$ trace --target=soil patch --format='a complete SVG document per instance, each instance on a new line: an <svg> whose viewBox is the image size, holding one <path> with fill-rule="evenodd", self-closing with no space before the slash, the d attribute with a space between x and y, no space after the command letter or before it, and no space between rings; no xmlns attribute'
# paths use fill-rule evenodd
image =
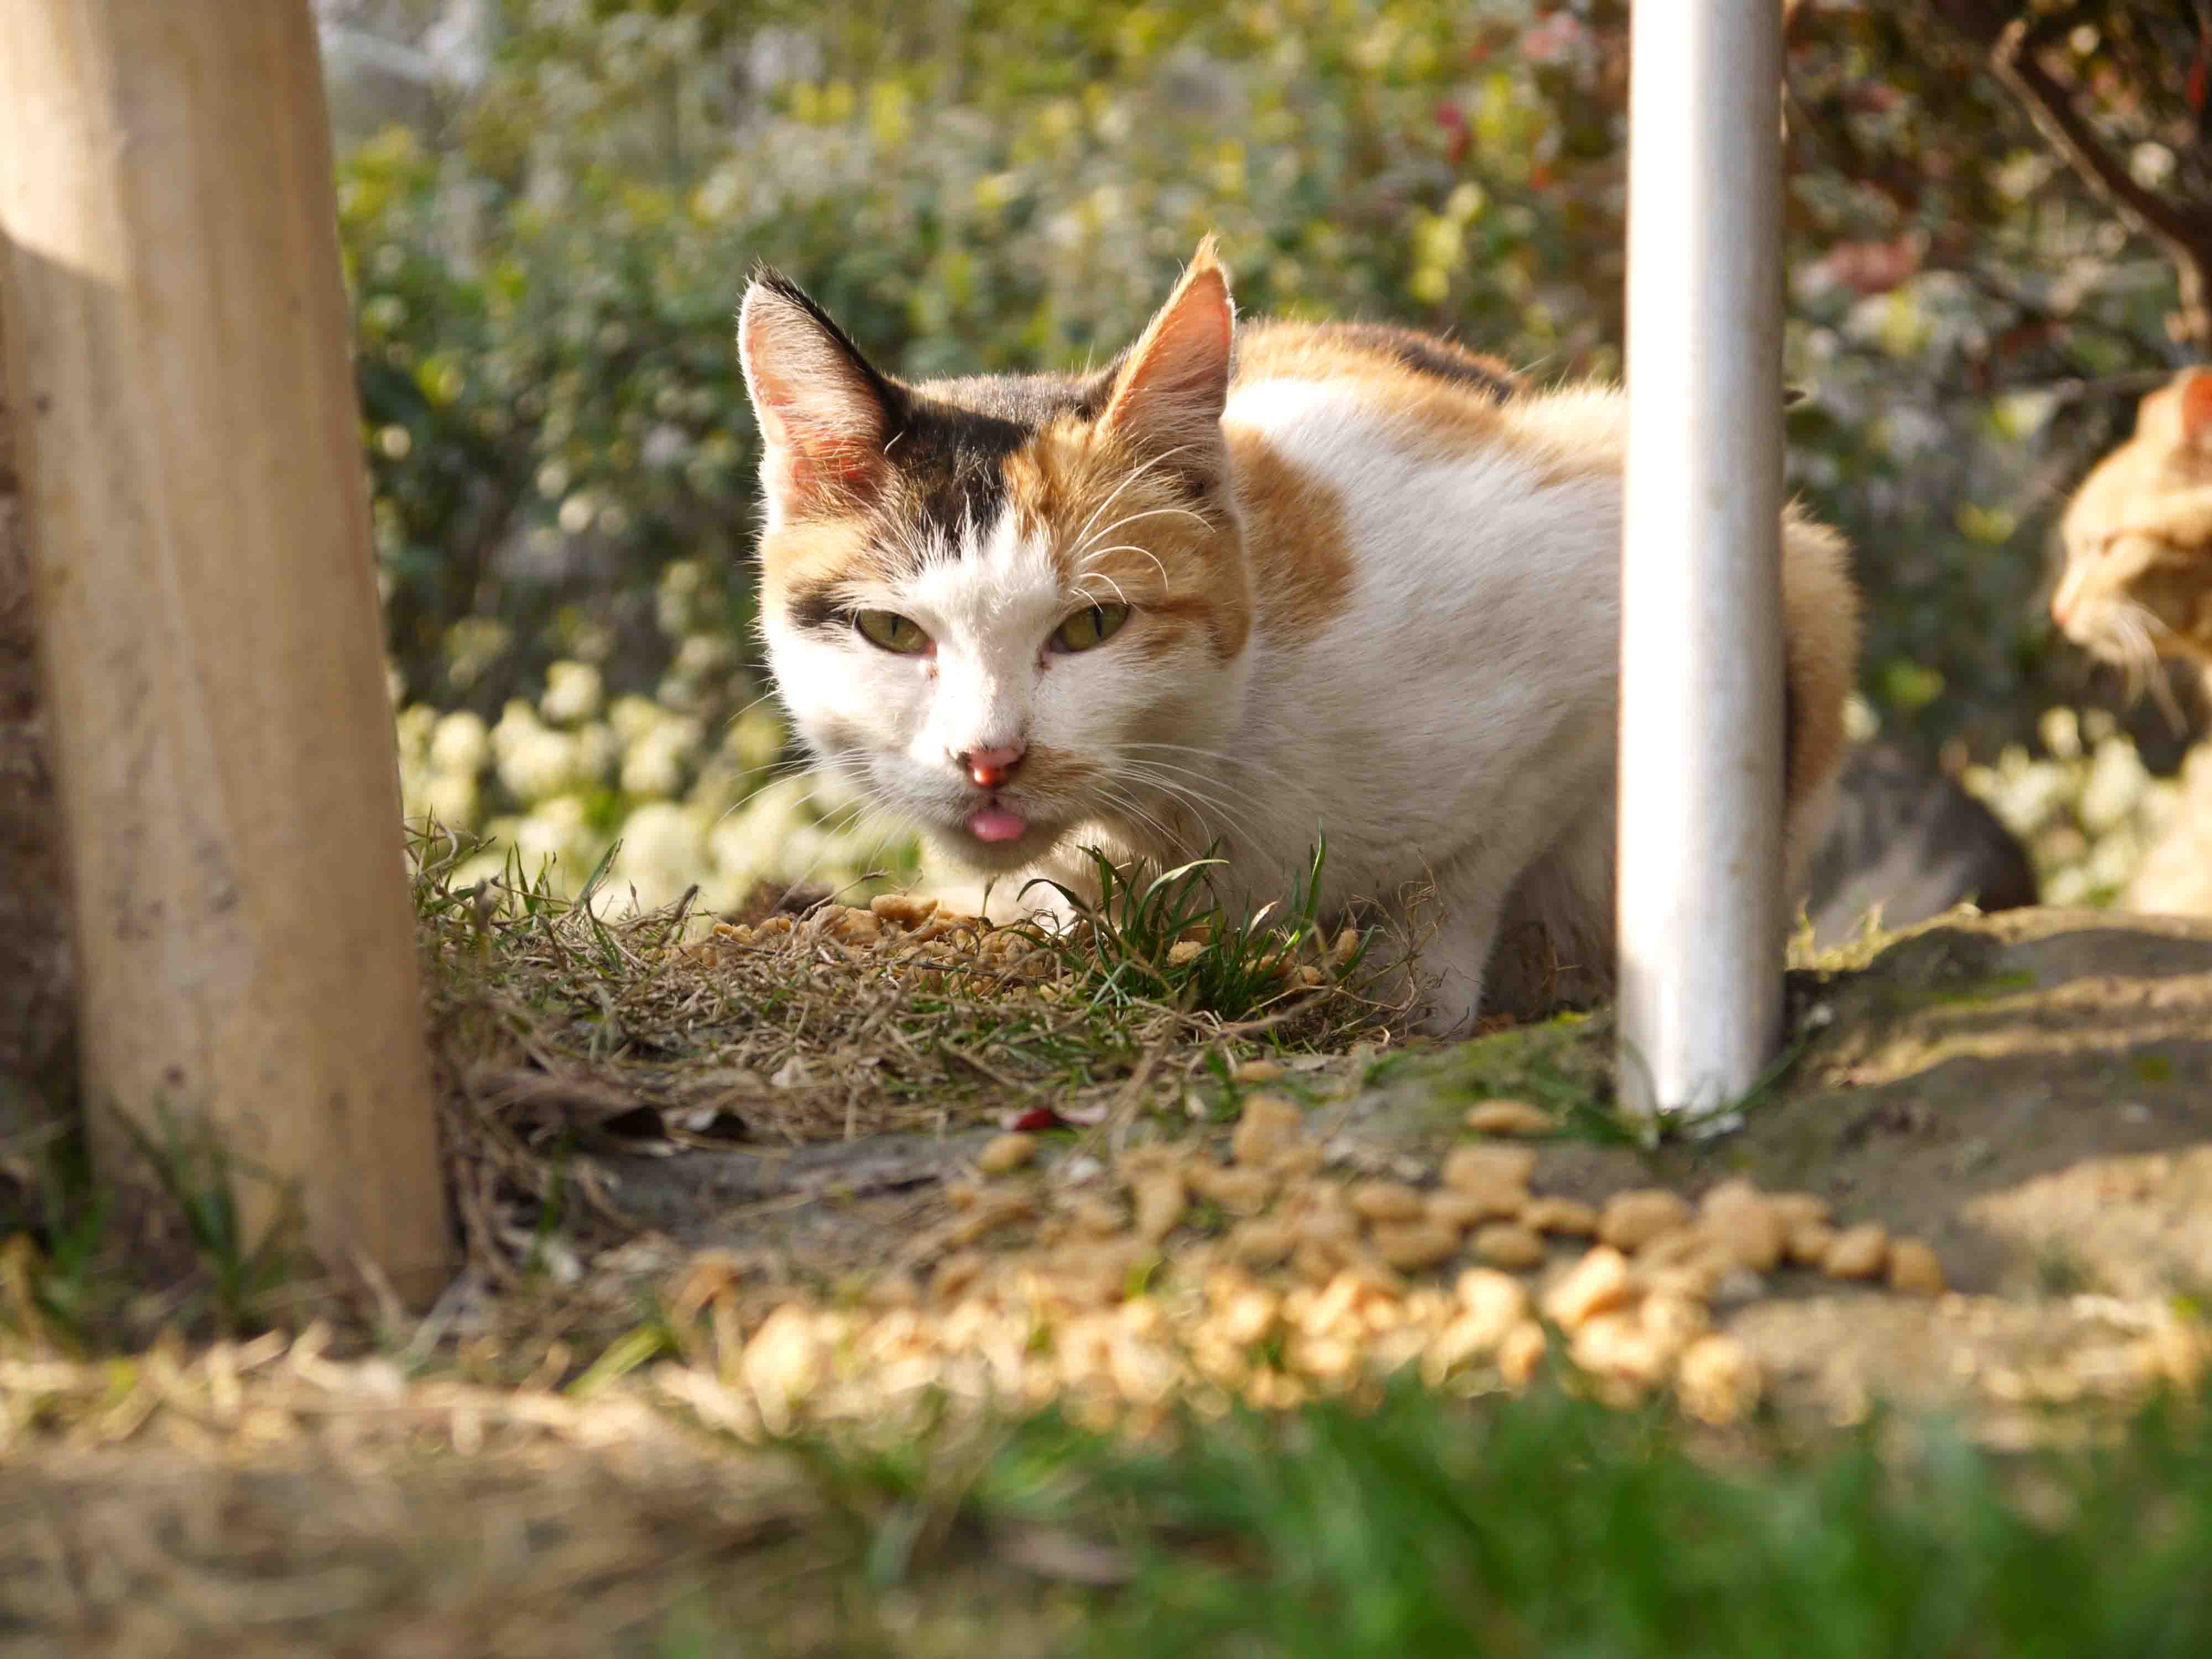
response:
<svg viewBox="0 0 2212 1659"><path fill-rule="evenodd" d="M1882 1395L1928 1404L1978 1401L1992 1433L2027 1432L2007 1414L2048 1402L2118 1393L2191 1363L2191 1331L2212 1297L2212 923L2091 911L2021 910L1986 917L1962 912L1864 951L1864 962L1792 975L1796 1057L1784 1077L1745 1108L1735 1132L1644 1148L1621 1137L1607 1115L1613 1037L1609 1016L1571 1017L1446 1048L1296 1058L1268 1090L1296 1099L1336 1174L1422 1182L1464 1140L1463 1111L1485 1097L1521 1097L1558 1114L1569 1132L1534 1144L1534 1190L1598 1204L1624 1189L1663 1186L1693 1200L1726 1179L1815 1194L1832 1204L1838 1224L1870 1224L1934 1246L1951 1292L1930 1301L1786 1269L1736 1285L1719 1326L1757 1352L1782 1395L1846 1417ZM988 1131L947 1129L941 1136L872 1136L770 1155L724 1150L607 1162L618 1203L686 1249L727 1249L782 1296L928 1266L915 1244L952 1215L945 1187L968 1178ZM1236 1091L1194 1092L1172 1134L1222 1143L1226 1128L1189 1116L1234 1117ZM1050 1170L1099 1152L1096 1135L1047 1137L1040 1165ZM1553 1237L1532 1285L1576 1260L1584 1242Z"/></svg>

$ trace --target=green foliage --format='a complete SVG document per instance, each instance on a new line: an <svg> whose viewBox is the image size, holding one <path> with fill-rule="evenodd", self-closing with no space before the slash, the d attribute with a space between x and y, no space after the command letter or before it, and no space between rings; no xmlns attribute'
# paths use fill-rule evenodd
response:
<svg viewBox="0 0 2212 1659"><path fill-rule="evenodd" d="M770 829L730 852L726 819L764 787L780 732L755 722L742 764L714 741L760 687L748 568L757 451L729 333L744 273L766 259L805 282L884 367L910 375L1071 364L1110 354L1138 328L1203 231L1218 230L1244 311L1398 319L1451 333L1550 377L1620 373L1626 66L1623 0L1307 0L823 7L787 0L504 0L487 76L434 131L391 130L343 157L340 187L393 662L420 737L409 802L580 872L637 813L657 807L615 873L652 903L701 878L717 902L757 875L862 875L868 852L830 823L844 804L775 798ZM1789 421L1793 484L1853 538L1869 612L1865 692L1888 727L1988 758L2052 704L2114 698L2043 618L2047 526L2074 477L2127 426L2132 398L2171 362L2172 270L2057 161L1941 8L1804 5L1790 23L1790 377L1810 392ZM2132 166L2195 176L2179 88L2143 7L2113 4L2045 52ZM430 765L428 737L461 714L517 739L495 756L454 736L455 763ZM2120 75L2091 76L2101 43L2135 41ZM530 720L577 740L566 763L534 741Z"/></svg>
<svg viewBox="0 0 2212 1659"><path fill-rule="evenodd" d="M210 1126L184 1122L166 1110L157 1110L157 1122L150 1131L124 1114L118 1116L159 1189L173 1207L195 1262L205 1276L213 1315L226 1336L261 1328L269 1322L268 1298L297 1273L301 1216L295 1192L288 1187L279 1188L277 1209L258 1240L249 1235L238 1191L242 1182L273 1182L270 1173L235 1153Z"/></svg>

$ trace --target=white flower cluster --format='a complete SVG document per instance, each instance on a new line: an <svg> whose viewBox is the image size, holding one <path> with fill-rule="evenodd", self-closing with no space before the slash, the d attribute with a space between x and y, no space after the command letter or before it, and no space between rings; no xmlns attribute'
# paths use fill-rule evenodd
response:
<svg viewBox="0 0 2212 1659"><path fill-rule="evenodd" d="M2108 905L2118 900L2136 868L2181 809L2182 787L2179 781L2155 779L2144 768L2131 741L2102 710L2080 714L2063 706L2046 711L2039 728L2045 755L2033 757L2023 744L2008 745L1994 764L1969 768L1961 780L2026 845L2037 872L2043 902L2054 905Z"/></svg>
<svg viewBox="0 0 2212 1659"><path fill-rule="evenodd" d="M404 708L397 717L405 811L489 838L463 880L497 875L513 855L530 878L547 871L556 890L572 895L612 847L615 850L603 888L615 908L664 905L696 885L702 911L734 908L762 881L848 887L874 870L912 871L912 847L887 840L861 818L857 800L833 781L798 774L783 764L788 736L781 716L763 700L714 731L684 708L698 704L700 684L732 672L726 641L703 636L684 641L659 699L629 695L607 702L599 669L579 660L551 664L538 701L511 700L493 725L471 711L445 713L420 703Z"/></svg>

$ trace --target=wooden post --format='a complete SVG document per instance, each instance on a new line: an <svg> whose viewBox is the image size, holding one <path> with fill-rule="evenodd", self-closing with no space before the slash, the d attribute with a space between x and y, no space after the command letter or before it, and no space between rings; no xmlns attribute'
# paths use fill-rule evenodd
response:
<svg viewBox="0 0 2212 1659"><path fill-rule="evenodd" d="M1772 0L1699 0L1698 4L1639 4L1632 13L1627 344L1630 431L1626 476L1619 822L1620 1085L1623 1100L1639 1111L1706 1112L1742 1097L1771 1060L1782 1008L1782 650L1779 519L1783 501L1780 9Z"/></svg>
<svg viewBox="0 0 2212 1659"><path fill-rule="evenodd" d="M449 1254L402 844L394 741L385 681L317 41L307 0L7 0L0 7L0 227L9 371L76 917L82 1078L95 1154L110 1180L142 1180L130 1126L153 1138L210 1131L228 1156L234 1192L254 1239L295 1201L310 1248L333 1271L370 1261L410 1296L433 1290Z"/></svg>

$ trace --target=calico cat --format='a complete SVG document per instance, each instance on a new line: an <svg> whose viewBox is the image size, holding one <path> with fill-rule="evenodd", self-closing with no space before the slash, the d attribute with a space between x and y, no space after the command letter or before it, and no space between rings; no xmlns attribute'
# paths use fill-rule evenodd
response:
<svg viewBox="0 0 2212 1659"><path fill-rule="evenodd" d="M2155 667L2160 658L2188 659L2212 676L2212 371L2192 368L2142 400L2135 434L2090 471L2060 521L2066 567L2051 602L2051 615L2069 639L2126 671L2135 684L2166 690Z"/></svg>
<svg viewBox="0 0 2212 1659"><path fill-rule="evenodd" d="M1325 907L1369 903L1425 940L1420 963L1429 1030L1462 1031L1478 1012L1597 997L1611 988L1623 398L1607 388L1530 392L1493 361L1406 329L1236 321L1228 283L1209 240L1136 342L1105 368L1084 376L992 376L907 385L879 373L804 292L771 271L750 284L738 320L742 363L764 442L762 610L774 678L807 745L890 814L920 826L963 863L988 873L1068 866L1085 845L1159 864L1218 846L1230 906L1288 896L1326 833ZM1840 538L1791 513L1785 519L1788 847L1794 876L1808 857L1841 754L1857 616Z"/></svg>

